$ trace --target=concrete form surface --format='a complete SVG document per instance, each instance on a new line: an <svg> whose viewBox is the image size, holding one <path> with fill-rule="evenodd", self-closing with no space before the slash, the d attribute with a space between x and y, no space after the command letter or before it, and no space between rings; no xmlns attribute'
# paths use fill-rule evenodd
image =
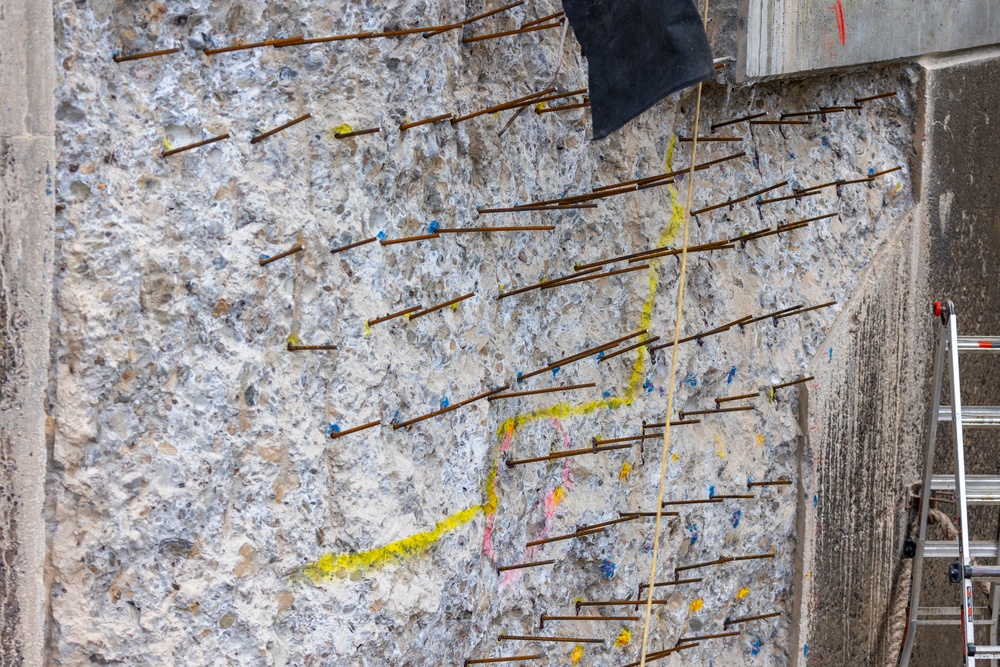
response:
<svg viewBox="0 0 1000 667"><path fill-rule="evenodd" d="M53 191L54 147L53 62L51 4L45 1L0 0L0 94L3 100L0 104L0 664L4 667L33 667L43 665L44 620L48 594L44 581L45 537L43 514L46 450L44 401L48 380L54 205Z"/></svg>
<svg viewBox="0 0 1000 667"><path fill-rule="evenodd" d="M960 0L956 2L916 2L912 0L742 0L746 29L746 38L741 56L741 70L750 78L784 75L912 57L932 53L954 51L1000 43L1000 5L994 0Z"/></svg>

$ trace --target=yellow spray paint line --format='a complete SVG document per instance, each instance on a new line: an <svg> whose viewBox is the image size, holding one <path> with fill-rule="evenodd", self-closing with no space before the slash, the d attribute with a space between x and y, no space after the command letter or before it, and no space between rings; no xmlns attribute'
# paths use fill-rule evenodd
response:
<svg viewBox="0 0 1000 667"><path fill-rule="evenodd" d="M343 573L359 570L363 572L419 555L425 552L446 534L466 525L481 512L489 516L496 512L499 502L495 489L500 450L497 446L493 465L484 486L485 503L461 511L438 522L432 530L422 532L384 546L363 552L339 554L328 553L300 568L297 573L316 583L327 581ZM502 439L509 434L513 437L522 427L540 420L552 418L561 419L584 416L601 409L613 409L633 404L636 391L642 385L649 353L646 348L640 347L624 396L604 398L581 404L559 403L551 407L514 416L504 421L498 429L498 436ZM664 247L675 239L683 224L684 208L679 204L678 193L671 184L668 188L671 198L671 216L670 223L659 239L658 247ZM658 283L658 259L652 259L648 270L649 284L648 292L642 308L640 328L648 328L651 323ZM672 160L676 137L672 136L667 150L666 161L667 172L672 170Z"/></svg>

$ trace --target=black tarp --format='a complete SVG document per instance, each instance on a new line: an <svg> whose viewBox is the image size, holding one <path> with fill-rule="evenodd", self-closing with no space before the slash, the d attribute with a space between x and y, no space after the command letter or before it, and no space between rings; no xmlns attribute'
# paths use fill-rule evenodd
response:
<svg viewBox="0 0 1000 667"><path fill-rule="evenodd" d="M589 64L589 93L593 123L593 139L601 139L620 128L670 94L709 78L713 70L712 56L702 21L693 0L563 0L563 6Z"/></svg>

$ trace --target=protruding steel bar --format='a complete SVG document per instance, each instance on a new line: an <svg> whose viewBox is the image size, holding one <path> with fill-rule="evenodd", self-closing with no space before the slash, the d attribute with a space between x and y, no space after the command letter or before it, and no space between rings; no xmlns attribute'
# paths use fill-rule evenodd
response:
<svg viewBox="0 0 1000 667"><path fill-rule="evenodd" d="M526 0L518 0L518 1L490 11L485 12L462 21L459 25L463 27L478 21L495 15L524 4ZM441 29L443 30L432 31L424 34L423 37L428 38L448 31L450 29Z"/></svg>
<svg viewBox="0 0 1000 667"><path fill-rule="evenodd" d="M774 316L775 321L789 317L824 308L831 306L836 305L838 301L832 301L815 306L794 311Z"/></svg>
<svg viewBox="0 0 1000 667"><path fill-rule="evenodd" d="M772 389L776 391L776 390L790 386L802 384L816 378L813 376L806 377L772 386Z"/></svg>
<svg viewBox="0 0 1000 667"><path fill-rule="evenodd" d="M498 573L513 570L544 566L554 564L556 560L546 560L542 561L523 563L515 565L501 566L496 568Z"/></svg>
<svg viewBox="0 0 1000 667"><path fill-rule="evenodd" d="M221 135L173 149L168 150L161 153L161 158L165 158L179 153L221 141L230 137L228 132Z"/></svg>
<svg viewBox="0 0 1000 667"><path fill-rule="evenodd" d="M781 616L783 612L774 612L754 616L732 619L726 619L724 622L724 627L759 620Z"/></svg>
<svg viewBox="0 0 1000 667"><path fill-rule="evenodd" d="M555 542L589 536L605 532L607 528L603 527L587 531L579 531L572 533L546 538L532 541L527 543L525 547L539 546Z"/></svg>
<svg viewBox="0 0 1000 667"><path fill-rule="evenodd" d="M125 56L121 56L117 55L112 58L117 63L125 62L149 58L176 53L180 51L180 47L170 49L141 53Z"/></svg>
<svg viewBox="0 0 1000 667"><path fill-rule="evenodd" d="M454 115L450 113L440 115L416 121L403 123L399 126L399 130L403 131L424 125L451 119Z"/></svg>
<svg viewBox="0 0 1000 667"><path fill-rule="evenodd" d="M271 130L265 132L251 139L250 143L255 144L260 142L281 131L306 120L312 117L311 113L307 113L297 118L279 126Z"/></svg>
<svg viewBox="0 0 1000 667"><path fill-rule="evenodd" d="M259 261L259 266L265 266L273 262L297 253L303 251L303 247L301 243L298 243L288 250L278 254Z"/></svg>
<svg viewBox="0 0 1000 667"><path fill-rule="evenodd" d="M553 453L546 456L523 459L511 460L506 462L506 466L510 468L518 465L559 459L582 455L594 454L609 451L631 448L632 445L627 444L619 445L569 450Z"/></svg>
<svg viewBox="0 0 1000 667"><path fill-rule="evenodd" d="M497 388L439 410L410 420L393 425L393 429L397 430L437 416L439 416L469 404L505 390L510 386L505 384L503 387Z"/></svg>
<svg viewBox="0 0 1000 667"><path fill-rule="evenodd" d="M330 432L330 438L335 439L380 425L382 420L377 420L372 422L356 427L343 431Z"/></svg>
<svg viewBox="0 0 1000 667"><path fill-rule="evenodd" d="M713 133L718 128L756 119L767 115L767 112L759 112L761 113L752 114L710 125L710 129Z"/></svg>
<svg viewBox="0 0 1000 667"><path fill-rule="evenodd" d="M493 401L532 395L554 393L573 390L596 387L596 383L588 383L586 384L569 385L558 387L552 387L543 389L515 392L500 394L489 397L489 401Z"/></svg>
<svg viewBox="0 0 1000 667"><path fill-rule="evenodd" d="M420 310L423 308L420 304L397 312L388 314L382 317L368 320L366 324L370 327L380 323L392 320Z"/></svg>

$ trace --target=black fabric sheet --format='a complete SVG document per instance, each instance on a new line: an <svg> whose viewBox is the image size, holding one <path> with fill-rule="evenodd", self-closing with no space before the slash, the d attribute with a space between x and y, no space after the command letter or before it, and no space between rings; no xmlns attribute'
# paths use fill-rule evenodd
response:
<svg viewBox="0 0 1000 667"><path fill-rule="evenodd" d="M593 139L602 139L623 126L670 94L710 78L713 70L712 56L701 19L693 0L563 0L563 6L589 64L589 93L593 123Z"/></svg>

